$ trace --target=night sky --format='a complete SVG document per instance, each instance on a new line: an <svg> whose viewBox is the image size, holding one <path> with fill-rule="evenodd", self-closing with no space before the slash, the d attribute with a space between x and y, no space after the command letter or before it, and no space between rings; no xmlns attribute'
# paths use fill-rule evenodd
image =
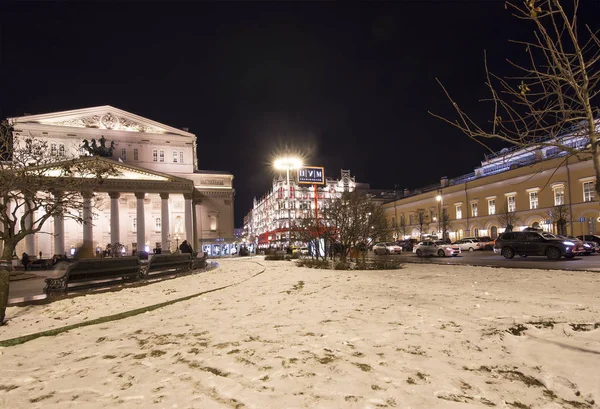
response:
<svg viewBox="0 0 600 409"><path fill-rule="evenodd" d="M451 177L468 173L483 160L484 149L450 126L429 115L428 110L453 118L453 112L435 78L439 78L463 107L482 123L491 117L491 108L477 102L485 97L483 51L487 49L490 68L501 75L508 70L504 58L521 59L525 54L522 47L510 45L507 39L525 39L533 28L511 16L501 1L418 1L351 3L227 2L216 3L136 2L47 3L19 2L0 5L0 114L1 118L105 105L110 105L178 128L187 127L198 136L200 169L226 170L234 174L236 226L241 227L243 217L251 208L252 198L268 191L274 174L271 165L273 155L291 150L306 155L306 164L325 167L327 176L340 177L340 169L350 169L356 180L380 189L413 188L434 183L443 175ZM598 26L600 0L582 0L581 16Z"/></svg>

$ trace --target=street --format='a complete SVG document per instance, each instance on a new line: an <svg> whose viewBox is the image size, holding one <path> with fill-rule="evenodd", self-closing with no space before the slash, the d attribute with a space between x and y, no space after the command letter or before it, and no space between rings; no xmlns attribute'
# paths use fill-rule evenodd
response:
<svg viewBox="0 0 600 409"><path fill-rule="evenodd" d="M562 258L557 261L548 260L546 257L521 257L517 256L512 259L506 259L500 255L496 254L492 251L476 251L472 252L463 252L460 256L454 257L417 257L413 252L406 252L403 255L407 262L416 263L424 263L483 266L510 268L570 270L583 270L600 271L600 254L595 254L588 256L582 256L571 259ZM401 257L397 255L378 256L369 251L368 257L373 259L396 258Z"/></svg>

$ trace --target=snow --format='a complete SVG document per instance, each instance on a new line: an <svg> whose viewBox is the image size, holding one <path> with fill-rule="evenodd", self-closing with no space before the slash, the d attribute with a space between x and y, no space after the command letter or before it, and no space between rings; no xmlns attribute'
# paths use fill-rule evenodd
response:
<svg viewBox="0 0 600 409"><path fill-rule="evenodd" d="M8 324L0 328L1 340L86 321L223 287L214 291L133 317L79 328L53 337L42 337L20 345L0 349L0 408L356 408L467 408L471 407L526 408L599 408L600 398L600 324L600 289L600 274L591 272L501 269L483 267L407 264L404 269L381 271L335 271L301 268L288 261L265 261L260 258L221 259L219 269L145 286L57 301L51 304L7 309Z"/></svg>

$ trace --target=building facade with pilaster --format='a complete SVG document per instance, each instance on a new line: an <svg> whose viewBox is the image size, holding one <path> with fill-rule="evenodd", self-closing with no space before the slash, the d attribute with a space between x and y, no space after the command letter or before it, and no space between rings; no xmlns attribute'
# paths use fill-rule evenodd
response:
<svg viewBox="0 0 600 409"><path fill-rule="evenodd" d="M29 137L46 142L51 155L91 160L86 150L91 145L110 148L112 157L93 157L94 160L107 161L118 171L118 175L108 177L95 192L82 192L84 199L81 211L83 218L93 222L82 224L57 217L45 225L44 231L28 237L17 246L17 254L24 252L36 256L41 252L43 257L59 254L71 254L85 242L99 253L109 244L119 243L125 246L125 253L130 254L134 251L152 251L158 247L164 252L175 251L184 240L188 241L196 251L204 251L212 255L229 254L235 250L233 230L234 194L232 173L199 169L196 151L196 136L185 129L177 129L110 106L99 106L90 108L10 118L16 137Z"/></svg>

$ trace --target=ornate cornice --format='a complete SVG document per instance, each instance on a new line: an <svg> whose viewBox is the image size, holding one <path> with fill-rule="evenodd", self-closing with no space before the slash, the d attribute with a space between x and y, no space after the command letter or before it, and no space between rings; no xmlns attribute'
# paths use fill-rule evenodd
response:
<svg viewBox="0 0 600 409"><path fill-rule="evenodd" d="M210 191L200 190L196 189L202 196L219 197L227 198L231 198L234 196L232 191Z"/></svg>
<svg viewBox="0 0 600 409"><path fill-rule="evenodd" d="M166 133L164 129L159 128L139 123L139 122L107 112L105 115L94 115L64 120L52 121L44 122L49 125L59 125L71 127L104 129L111 130L117 130L133 132L140 132L158 134L162 134Z"/></svg>

